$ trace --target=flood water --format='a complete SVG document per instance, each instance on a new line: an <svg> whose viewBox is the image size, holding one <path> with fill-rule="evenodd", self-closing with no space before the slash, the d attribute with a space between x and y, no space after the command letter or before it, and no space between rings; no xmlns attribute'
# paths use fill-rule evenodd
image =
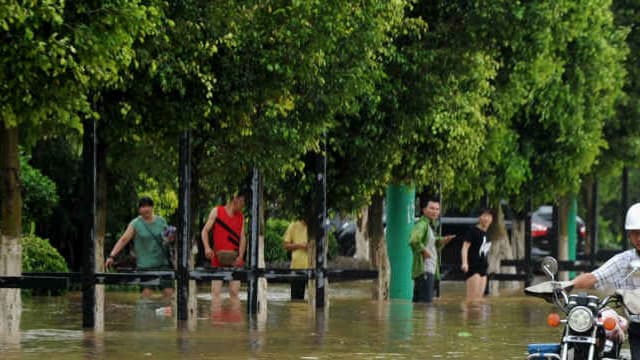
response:
<svg viewBox="0 0 640 360"><path fill-rule="evenodd" d="M106 331L102 334L79 330L81 326L81 294L70 293L62 297L28 297L23 302L22 331L16 338L0 338L0 358L5 359L177 359L480 359L525 359L527 342L557 342L561 331L546 326L546 316L554 307L541 300L522 296L522 290L488 298L484 304L464 305L463 283L444 283L442 298L432 305L414 305L409 302L378 303L369 299L370 281L331 284L329 309L315 318L305 302L289 302L288 287L281 285L269 286L268 316L265 323L250 321L245 313L246 302L242 301L239 308L225 301L222 308L211 313L210 299L204 290L199 296L197 326L192 331L176 330L174 319L155 315L156 302L141 301L136 292L107 292Z"/></svg>

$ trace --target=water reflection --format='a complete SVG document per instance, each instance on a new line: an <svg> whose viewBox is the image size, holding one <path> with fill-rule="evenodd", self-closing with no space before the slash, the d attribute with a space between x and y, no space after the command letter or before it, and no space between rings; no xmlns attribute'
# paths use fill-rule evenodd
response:
<svg viewBox="0 0 640 360"><path fill-rule="evenodd" d="M394 341L409 339L412 335L413 331L413 313L414 305L412 302L405 300L394 300L388 303L387 332L387 339L391 340L389 344L394 344ZM418 306L430 306L427 304L421 304Z"/></svg>
<svg viewBox="0 0 640 360"><path fill-rule="evenodd" d="M135 308L134 329L139 331L150 330L156 330L160 328L169 328L175 326L172 306L165 301L159 301L147 298L141 298L136 301Z"/></svg>
<svg viewBox="0 0 640 360"><path fill-rule="evenodd" d="M248 348L251 353L255 354L259 354L262 349L265 342L264 333L265 335L265 322L260 319L255 315L253 315L248 317L249 327L249 331Z"/></svg>
<svg viewBox="0 0 640 360"><path fill-rule="evenodd" d="M21 345L22 336L20 332L9 334L0 334L0 353L18 353L22 350Z"/></svg>
<svg viewBox="0 0 640 360"><path fill-rule="evenodd" d="M237 297L230 297L226 303L221 297L213 297L211 303L210 312L211 322L213 325L232 324L242 323L244 319L244 312L241 305L240 299Z"/></svg>
<svg viewBox="0 0 640 360"><path fill-rule="evenodd" d="M483 323L489 321L491 317L491 305L485 300L477 300L475 301L465 301L461 303L461 313L465 324L472 323Z"/></svg>
<svg viewBox="0 0 640 360"><path fill-rule="evenodd" d="M315 335L314 340L315 338L315 344L320 346L324 344L326 336L329 330L329 309L328 307L325 309L318 309L315 312Z"/></svg>
<svg viewBox="0 0 640 360"><path fill-rule="evenodd" d="M88 359L103 358L105 354L105 347L104 334L103 332L89 331L84 331L83 343L83 347L85 351L84 359Z"/></svg>

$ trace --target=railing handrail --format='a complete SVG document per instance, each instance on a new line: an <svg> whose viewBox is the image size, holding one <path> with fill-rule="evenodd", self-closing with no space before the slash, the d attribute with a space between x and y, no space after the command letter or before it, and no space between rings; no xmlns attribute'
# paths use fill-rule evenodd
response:
<svg viewBox="0 0 640 360"><path fill-rule="evenodd" d="M224 280L234 280L247 281L250 276L264 278L271 282L278 283L286 283L294 279L314 279L316 275L316 269L298 269L264 268L253 269L221 268L213 269L197 268L189 272L189 279L199 281ZM26 272L19 276L0 276L0 288L41 288L48 289L65 288L72 284L84 283L85 275L81 272ZM96 272L94 276L94 283L107 285L122 284L136 285L162 279L167 280L177 280L177 273L173 271L141 271L129 270L124 272ZM322 272L334 282L373 279L378 276L378 270L344 269L327 269ZM52 280L61 280L62 282L52 282Z"/></svg>

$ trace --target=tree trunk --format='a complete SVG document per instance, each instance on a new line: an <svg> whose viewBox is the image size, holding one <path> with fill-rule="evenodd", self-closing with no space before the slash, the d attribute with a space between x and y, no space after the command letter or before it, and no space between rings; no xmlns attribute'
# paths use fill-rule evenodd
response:
<svg viewBox="0 0 640 360"><path fill-rule="evenodd" d="M525 255L525 233L526 219L518 215L513 219L512 230L512 234L511 245L513 252L515 258L519 260L524 259Z"/></svg>
<svg viewBox="0 0 640 360"><path fill-rule="evenodd" d="M191 214L190 219L191 235L190 244L191 248L188 267L189 271L193 271L196 266L207 260L203 255L204 251L201 250L203 245L200 236L200 231L204 225L199 204L204 203L202 194L206 193L201 189L200 182L201 173L199 166L202 160L203 148L203 141L199 137L199 132L191 132L191 169L190 210ZM198 288L196 280L188 280L188 302L187 306L189 315L188 316L187 327L191 332L197 329L198 314L197 309L198 302L197 297ZM209 211L209 208L204 211Z"/></svg>
<svg viewBox="0 0 640 360"><path fill-rule="evenodd" d="M264 180L261 180L259 188L259 223L258 246L258 268L265 269L265 259L264 255L265 245L266 221L265 214L265 209L266 203L264 193ZM266 324L267 316L267 310L268 300L267 296L268 290L268 285L267 280L263 277L258 278L258 319L260 324Z"/></svg>
<svg viewBox="0 0 640 360"><path fill-rule="evenodd" d="M313 216L305 216L304 220L307 225L308 239L308 260L309 269L315 269L316 265L316 247L317 231L313 225L316 223ZM309 303L312 313L315 313L315 280L310 279L307 284L308 303Z"/></svg>
<svg viewBox="0 0 640 360"><path fill-rule="evenodd" d="M21 246L22 206L21 186L19 176L20 170L18 140L18 127L7 128L5 123L0 121L0 276L20 276L22 272L22 250ZM20 289L0 289L0 334L16 335L19 331L22 306Z"/></svg>
<svg viewBox="0 0 640 360"><path fill-rule="evenodd" d="M356 259L370 261L370 240L369 234L367 229L368 225L368 207L364 206L358 212L357 216L355 241L356 249L354 256Z"/></svg>
<svg viewBox="0 0 640 360"><path fill-rule="evenodd" d="M593 175L589 175L584 178L582 183L581 192L581 197L582 203L587 211L586 212L586 224L590 225L595 223L596 219L594 219L594 212L592 211L594 203L593 190L594 183L594 179ZM591 244L594 238L594 234L590 231L588 231L587 236L584 243L581 245L585 255L589 256L591 252Z"/></svg>
<svg viewBox="0 0 640 360"><path fill-rule="evenodd" d="M383 203L383 197L379 195L375 195L372 199L372 204L368 207L367 224L367 231L369 240L370 252L370 256L372 264L379 274L377 279L373 281L372 296L374 300L389 300L390 269L384 232L383 215L384 208Z"/></svg>
<svg viewBox="0 0 640 360"><path fill-rule="evenodd" d="M327 310L329 305L328 298L328 280L325 272L327 265L328 237L326 222L326 197L327 193L326 184L326 153L323 148L323 152L311 154L313 167L314 181L309 194L310 201L306 217L308 228L309 240L312 245L310 254L313 258L313 262L315 270L315 279L312 284L315 286L308 288L315 294L309 297L311 306L315 307L317 316L319 310Z"/></svg>
<svg viewBox="0 0 640 360"><path fill-rule="evenodd" d="M513 260L514 256L507 231L502 207L498 205L493 222L488 230L488 236L492 244L488 258L489 264L488 273L498 273L515 274L516 272L514 267L500 266L501 260ZM495 281L492 284L492 293L497 294L499 287L499 282ZM508 282L509 287L518 287L517 283Z"/></svg>
<svg viewBox="0 0 640 360"><path fill-rule="evenodd" d="M558 258L560 261L564 261L568 260L569 251L568 244L568 217L571 200L570 196L564 196L560 198L558 206L558 228L557 232L558 236ZM559 274L559 280L564 281L569 280L568 272L562 271Z"/></svg>
<svg viewBox="0 0 640 360"><path fill-rule="evenodd" d="M104 272L104 249L106 232L107 210L107 197L108 193L107 188L107 152L106 145L101 140L97 145L97 151L96 158L97 162L96 167L97 176L96 183L96 207L95 260L96 261L95 268L95 272ZM105 285L96 285L96 292L95 325L94 329L97 331L104 331L104 325Z"/></svg>
<svg viewBox="0 0 640 360"><path fill-rule="evenodd" d="M305 216L305 221L308 225L308 243L309 269L316 269L317 249L318 230L311 224L318 224L314 217L309 218ZM316 281L312 279L313 280L309 280L307 290L308 298L308 302L314 314L315 313L316 301ZM325 304L329 305L328 304L328 286L329 284L328 279L325 278Z"/></svg>
<svg viewBox="0 0 640 360"><path fill-rule="evenodd" d="M191 205L192 237L191 266L201 266L208 261L204 255L203 245L200 236L201 230L204 225L204 219L208 216L210 209L204 209L199 205L207 203L203 196L206 192L202 188L200 183L201 177L201 170L200 165L203 161L202 156L204 152L203 139L199 139L201 135L197 132L192 132L192 140L191 159L192 163L191 170Z"/></svg>

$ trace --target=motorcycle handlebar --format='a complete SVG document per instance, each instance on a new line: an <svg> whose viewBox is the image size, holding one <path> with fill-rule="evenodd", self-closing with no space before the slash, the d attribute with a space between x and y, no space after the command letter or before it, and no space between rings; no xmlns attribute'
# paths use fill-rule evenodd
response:
<svg viewBox="0 0 640 360"><path fill-rule="evenodd" d="M569 302L569 299L567 294L565 290L560 287L556 287L554 290L554 301L556 305L557 306L561 309L566 312L566 307ZM560 303L560 296L562 296L563 303Z"/></svg>
<svg viewBox="0 0 640 360"><path fill-rule="evenodd" d="M621 305L622 300L621 296L617 294L612 294L614 295L609 295L602 299L602 300L599 305L599 309L603 308L611 303L613 303L617 306Z"/></svg>

